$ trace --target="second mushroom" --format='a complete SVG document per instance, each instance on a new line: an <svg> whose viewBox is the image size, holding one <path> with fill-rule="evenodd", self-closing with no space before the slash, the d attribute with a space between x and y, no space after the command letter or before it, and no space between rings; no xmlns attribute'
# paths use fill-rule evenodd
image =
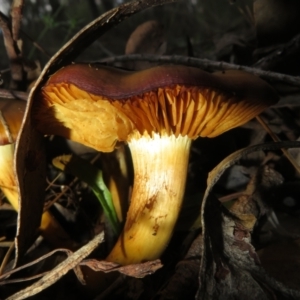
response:
<svg viewBox="0 0 300 300"><path fill-rule="evenodd" d="M258 77L242 72L232 71L210 74L193 67L177 66L160 66L137 72L131 72L97 65L73 64L62 69L49 78L33 105L32 116L38 130L45 134L56 134L105 152L110 152L121 142L128 143L131 152L134 170L134 183L130 205L123 231L107 259L123 265L156 259L161 255L171 238L181 207L184 193L191 142L198 137L214 137L245 123L277 101L277 96L272 87Z"/></svg>

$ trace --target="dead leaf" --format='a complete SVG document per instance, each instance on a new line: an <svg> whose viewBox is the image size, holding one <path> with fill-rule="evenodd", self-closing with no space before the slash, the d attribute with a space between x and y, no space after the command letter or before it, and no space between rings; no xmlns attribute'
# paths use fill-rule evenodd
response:
<svg viewBox="0 0 300 300"><path fill-rule="evenodd" d="M283 182L283 178L281 174L277 172L269 166L265 165L257 169L254 175L249 182L247 187L242 196L237 199L231 207L230 210L234 215L238 217L240 223L246 230L252 231L257 219L262 215L264 215L269 209L267 204L271 201L272 191L277 186L281 185Z"/></svg>
<svg viewBox="0 0 300 300"><path fill-rule="evenodd" d="M98 245L104 241L104 233L102 232L96 236L87 244L72 254L65 260L44 276L39 280L30 286L22 290L7 298L7 300L21 300L37 294L42 291L56 282L70 270L75 268L75 272L80 276L79 279L84 278L77 268L78 264L94 250Z"/></svg>
<svg viewBox="0 0 300 300"><path fill-rule="evenodd" d="M135 1L126 3L107 12L87 25L80 31L68 42L50 59L37 80L29 95L27 110L25 114L25 118L16 147L16 163L15 167L17 176L21 201L17 232L16 247L16 264L32 242L35 234L39 225L43 208L44 191L46 174L46 162L43 135L36 131L31 119L31 110L34 105L35 95L43 85L49 76L65 65L72 63L80 53L98 38L114 26L118 24L125 19L145 9L159 5L175 2L177 0L148 0L144 1Z"/></svg>
<svg viewBox="0 0 300 300"><path fill-rule="evenodd" d="M134 277L137 278L142 278L148 275L152 274L163 266L160 260L149 261L144 263L127 265L128 266L121 266L115 263L110 262L106 261L100 261L93 259L82 261L80 265L84 265L90 268L95 271L99 271L103 272L108 273L108 272L117 271L128 276Z"/></svg>
<svg viewBox="0 0 300 300"><path fill-rule="evenodd" d="M251 234L248 229L240 225L237 218L228 212L211 192L213 187L225 170L235 163L244 156L254 151L270 149L276 149L292 147L300 147L298 142L281 142L277 143L267 143L249 147L235 152L227 157L210 172L206 191L204 197L202 207L202 223L204 242L200 272L200 287L197 295L197 299L235 299L265 299L274 298L287 299L300 297L300 292L288 289L278 282L269 276L261 266L257 255L254 248L251 243Z"/></svg>
<svg viewBox="0 0 300 300"><path fill-rule="evenodd" d="M150 20L139 25L131 34L127 42L125 49L125 54L148 54L163 55L166 51L166 41L164 35L164 30L162 24L155 20ZM127 68L138 70L149 68L152 64L148 62L128 62L126 65Z"/></svg>
<svg viewBox="0 0 300 300"><path fill-rule="evenodd" d="M287 288L268 275L261 265L254 248L251 244L251 237L249 231L239 227L232 216L222 209L217 199L211 194L209 194L206 205L204 208L204 222L206 225L204 236L204 248L200 273L200 288L198 292L197 299L262 299L296 299L300 297L300 292Z"/></svg>

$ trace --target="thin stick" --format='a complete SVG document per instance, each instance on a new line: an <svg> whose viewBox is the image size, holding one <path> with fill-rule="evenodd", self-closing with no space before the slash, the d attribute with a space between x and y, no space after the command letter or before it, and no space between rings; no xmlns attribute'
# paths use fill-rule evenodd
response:
<svg viewBox="0 0 300 300"><path fill-rule="evenodd" d="M218 198L219 201L223 203L228 202L232 200L236 199L246 194L245 193L244 191L241 192L237 192L224 196Z"/></svg>
<svg viewBox="0 0 300 300"><path fill-rule="evenodd" d="M22 270L34 265L46 259L54 254L58 252L63 252L68 256L70 256L73 252L70 250L62 248L58 248L34 260L26 264L11 270L5 273L0 276L0 280Z"/></svg>
<svg viewBox="0 0 300 300"><path fill-rule="evenodd" d="M12 253L15 248L15 242L13 242L7 251L3 260L1 264L0 271L0 275L2 275L4 269L7 264L8 261Z"/></svg>
<svg viewBox="0 0 300 300"><path fill-rule="evenodd" d="M205 69L221 70L241 70L261 77L267 80L273 81L272 80L284 82L296 86L300 86L300 76L292 76L274 72L262 70L245 66L210 60L206 59L196 58L184 56L175 55L165 56L149 55L141 54L134 54L130 55L124 55L106 58L101 60L100 62L108 64L112 64L117 62L132 61L147 61L161 63L175 63L197 67Z"/></svg>
<svg viewBox="0 0 300 300"><path fill-rule="evenodd" d="M78 250L71 255L61 263L35 283L28 287L7 298L7 300L20 300L25 299L38 293L50 286L56 282L70 270L74 268L95 249L98 245L104 241L104 234L103 232L95 236L89 243Z"/></svg>
<svg viewBox="0 0 300 300"><path fill-rule="evenodd" d="M272 131L265 121L259 116L256 117L257 120L262 126L266 131L272 138L275 142L279 142L281 141L279 137L274 133ZM289 153L287 149L283 148L281 148L281 150L284 154L286 157L294 167L300 175L300 167L296 161L295 160L293 156Z"/></svg>
<svg viewBox="0 0 300 300"><path fill-rule="evenodd" d="M45 205L44 210L45 211L47 210L57 201L66 193L68 189L74 185L78 180L78 179L76 176L69 185L64 187L64 189L52 200ZM92 165L98 160L101 155L101 153L97 153L97 154L90 162ZM58 174L58 175L53 181L49 183L48 188L47 186L46 191L58 178L63 172L62 172Z"/></svg>
<svg viewBox="0 0 300 300"><path fill-rule="evenodd" d="M46 275L48 272L47 270L46 272L40 273L39 274L24 278L16 279L6 280L2 282L0 282L0 286L3 285L11 284L16 283L28 281L36 279Z"/></svg>
<svg viewBox="0 0 300 300"><path fill-rule="evenodd" d="M0 248L7 248L11 247L14 242L12 241L1 241L0 244Z"/></svg>
<svg viewBox="0 0 300 300"><path fill-rule="evenodd" d="M62 191L52 200L47 203L44 207L44 212L48 210L51 206L61 198L70 188L71 187L78 181L78 179L76 176L69 185L64 187Z"/></svg>
<svg viewBox="0 0 300 300"><path fill-rule="evenodd" d="M28 95L28 93L19 91L3 89L0 89L0 98L13 99L17 99L27 101Z"/></svg>

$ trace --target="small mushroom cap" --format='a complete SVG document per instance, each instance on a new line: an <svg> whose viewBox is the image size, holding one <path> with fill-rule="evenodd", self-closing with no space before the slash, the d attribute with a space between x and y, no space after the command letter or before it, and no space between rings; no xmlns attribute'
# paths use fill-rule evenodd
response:
<svg viewBox="0 0 300 300"><path fill-rule="evenodd" d="M45 134L57 134L84 144L101 151L112 151L118 141L129 141L136 132L142 134L146 133L150 135L154 133L173 135L188 135L192 140L199 136L206 137L214 137L232 128L242 125L276 102L279 98L273 88L264 81L257 77L241 71L230 71L211 74L192 67L174 65L170 66L160 66L141 71L131 72L97 65L75 64L61 69L51 77L41 91L33 107L33 115L38 129Z"/></svg>
<svg viewBox="0 0 300 300"><path fill-rule="evenodd" d="M16 141L23 118L25 110L26 105L25 101L9 99L0 99L0 113L1 111L0 120L0 145L5 145L10 144Z"/></svg>

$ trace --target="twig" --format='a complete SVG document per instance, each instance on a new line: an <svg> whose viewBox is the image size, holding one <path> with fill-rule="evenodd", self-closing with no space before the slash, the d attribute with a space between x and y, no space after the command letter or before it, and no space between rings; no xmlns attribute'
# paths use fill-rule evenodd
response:
<svg viewBox="0 0 300 300"><path fill-rule="evenodd" d="M286 62L292 59L296 55L298 55L300 48L300 34L298 34L288 42L283 44L262 48L255 51L257 55L264 56L256 62L253 67L265 70L271 69L275 66L282 65Z"/></svg>
<svg viewBox="0 0 300 300"><path fill-rule="evenodd" d="M71 255L65 260L35 283L28 287L22 290L7 298L7 300L20 300L25 299L38 293L50 286L56 282L69 271L74 268L86 257L101 243L104 241L104 234L103 232L99 234L92 240L87 244Z"/></svg>
<svg viewBox="0 0 300 300"><path fill-rule="evenodd" d="M1 264L0 271L0 275L2 274L5 267L10 258L12 253L15 248L15 242L13 242L7 251L3 260Z"/></svg>
<svg viewBox="0 0 300 300"><path fill-rule="evenodd" d="M31 42L32 42L33 46L36 48L48 58L52 57L50 56L52 55L37 42L30 36L24 31L22 30L20 30L20 33Z"/></svg>
<svg viewBox="0 0 300 300"><path fill-rule="evenodd" d="M42 273L39 273L39 274L24 278L16 279L6 280L2 282L0 282L0 285L4 285L16 283L28 281L36 279L41 277L47 274L48 272L46 271Z"/></svg>
<svg viewBox="0 0 300 300"><path fill-rule="evenodd" d="M19 38L19 33L22 19L22 15L24 4L24 0L13 0L12 6L11 8L12 26L12 36L15 42L17 42Z"/></svg>
<svg viewBox="0 0 300 300"><path fill-rule="evenodd" d="M2 31L5 46L8 58L9 58L12 78L14 82L21 82L23 78L23 67L21 61L21 52L16 42L17 41L14 41L10 27L11 27L11 23L4 14L0 12L0 27Z"/></svg>
<svg viewBox="0 0 300 300"><path fill-rule="evenodd" d="M55 197L55 198L48 202L47 203L44 207L43 211L45 212L45 211L49 210L49 208L61 198L74 184L78 182L78 178L76 176L70 183L69 185L65 186L64 187L62 191L58 194ZM53 184L53 182L49 183L52 184Z"/></svg>
<svg viewBox="0 0 300 300"><path fill-rule="evenodd" d="M243 196L245 192L243 190L242 192L238 192L232 193L228 195L224 196L218 198L219 201L223 203L228 202L232 200L237 199L239 197Z"/></svg>
<svg viewBox="0 0 300 300"><path fill-rule="evenodd" d="M280 138L274 133L272 131L266 122L259 116L256 117L257 120L271 137L275 142L281 142ZM281 148L281 150L284 154L286 157L294 167L300 175L300 167L298 164L287 149L283 148Z"/></svg>
<svg viewBox="0 0 300 300"><path fill-rule="evenodd" d="M6 241L2 242L1 240L0 244L0 248L7 248L11 247L14 242L12 241Z"/></svg>
<svg viewBox="0 0 300 300"><path fill-rule="evenodd" d="M20 271L36 264L46 259L54 254L58 252L63 252L67 255L70 256L73 252L70 250L62 248L60 248L52 251L26 264L11 270L5 273L0 275L0 280L7 277ZM2 282L0 282L0 285L2 285Z"/></svg>
<svg viewBox="0 0 300 300"><path fill-rule="evenodd" d="M190 57L175 55L165 56L161 56L141 54L134 54L130 55L124 55L106 58L101 60L100 63L113 64L117 62L132 61L145 61L163 63L174 63L198 67L205 69L222 70L241 70L261 77L267 80L274 81L272 80L284 82L292 85L300 87L300 77L296 76L285 75L285 74L262 70L255 68L223 62L214 61L210 60Z"/></svg>
<svg viewBox="0 0 300 300"><path fill-rule="evenodd" d="M61 192L52 200L47 203L44 208L44 211L48 210L51 206L61 198L67 191L69 189L78 181L78 177L75 177L68 186L65 186ZM95 157L89 162L93 165L99 158L101 154L99 153L95 155ZM50 187L58 178L62 172L52 181L51 181L45 191L47 191Z"/></svg>
<svg viewBox="0 0 300 300"><path fill-rule="evenodd" d="M19 91L3 89L0 89L0 98L13 99L17 99L27 101L28 95L28 93Z"/></svg>

